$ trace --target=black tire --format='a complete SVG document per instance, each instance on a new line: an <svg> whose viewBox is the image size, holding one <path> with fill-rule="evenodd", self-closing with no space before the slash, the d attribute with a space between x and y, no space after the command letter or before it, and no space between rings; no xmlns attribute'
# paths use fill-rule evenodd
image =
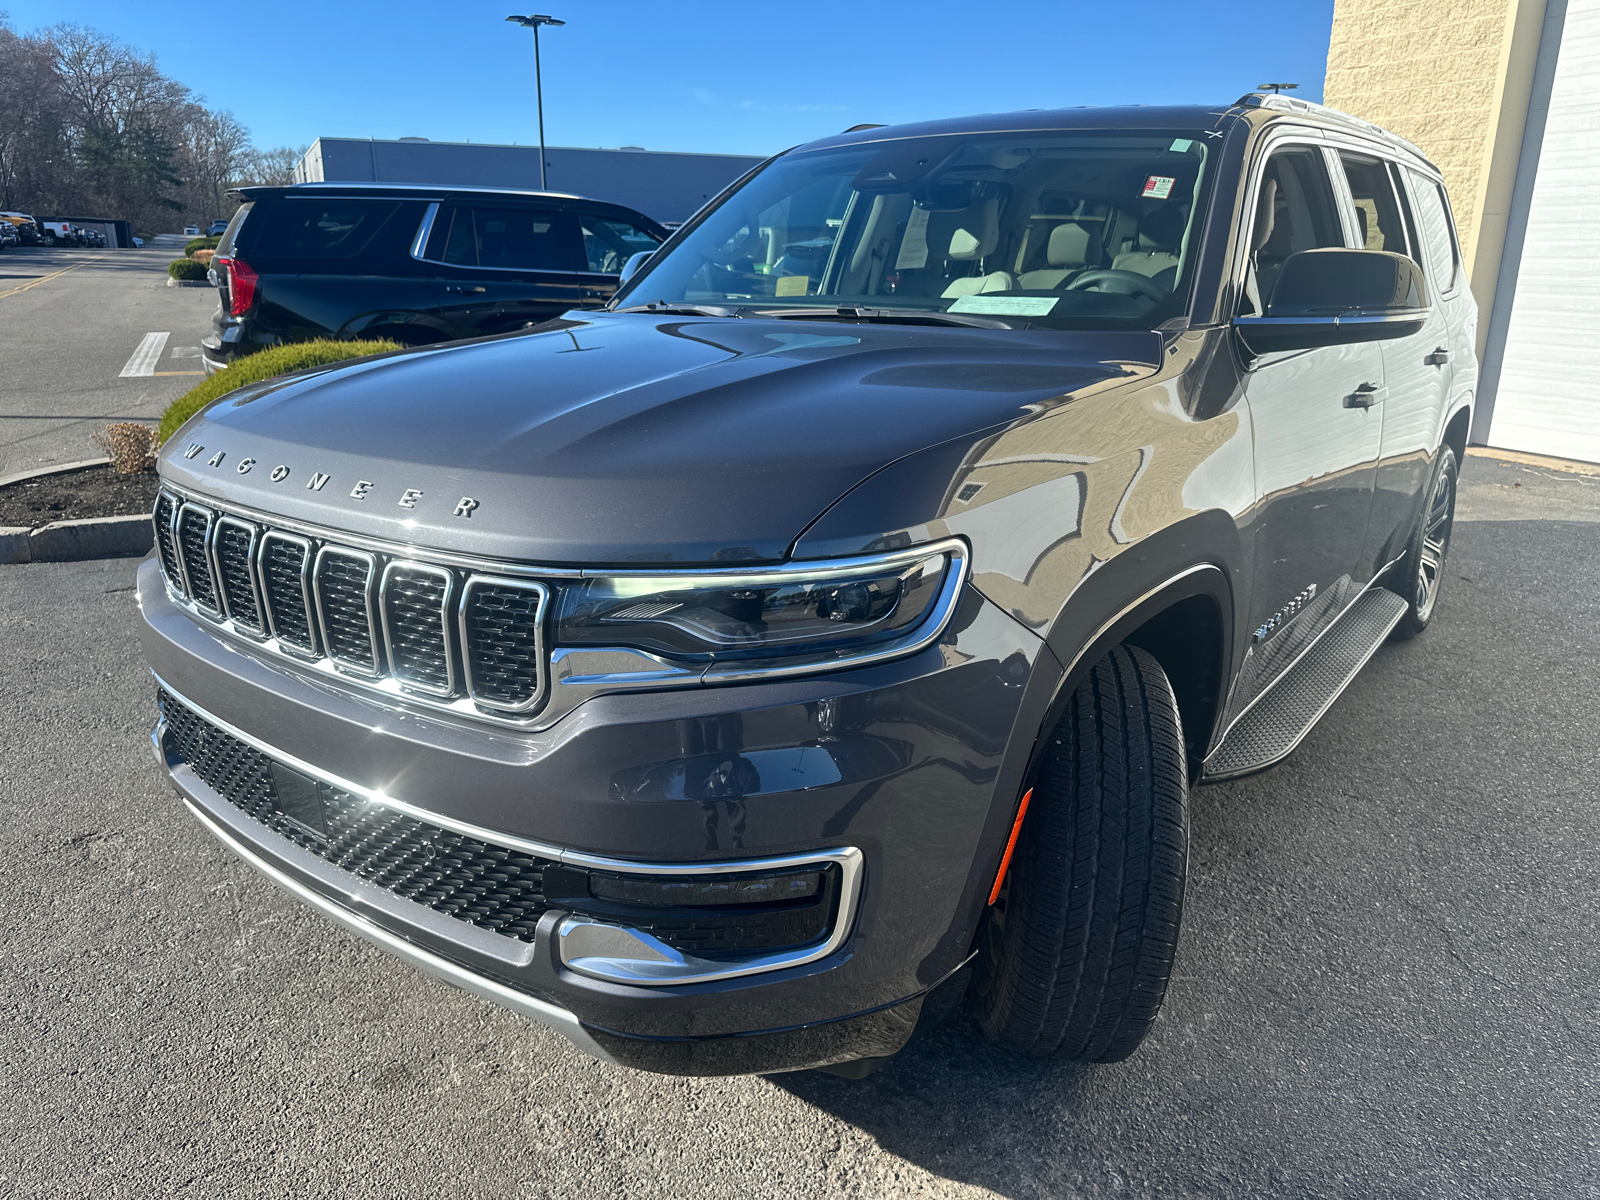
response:
<svg viewBox="0 0 1600 1200"><path fill-rule="evenodd" d="M1151 1028L1165 997L1179 934L1188 852L1188 777L1180 717L1171 685L1155 658L1139 649L1122 645L1099 662L1070 698L1066 712L1049 736L1012 863L982 935L974 983L975 1005L984 1032L999 1046L1036 1056L1111 1063L1131 1056Z"/></svg>
<svg viewBox="0 0 1600 1200"><path fill-rule="evenodd" d="M1402 640L1415 637L1426 629L1432 620L1443 581L1453 525L1459 468L1454 450L1446 445L1441 450L1431 478L1426 499L1404 556L1391 573L1387 585L1409 603L1407 611L1395 628L1394 636Z"/></svg>

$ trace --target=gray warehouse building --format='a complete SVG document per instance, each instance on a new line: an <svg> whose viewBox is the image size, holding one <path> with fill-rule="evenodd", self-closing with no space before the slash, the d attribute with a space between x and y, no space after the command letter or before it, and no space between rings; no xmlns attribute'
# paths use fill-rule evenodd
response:
<svg viewBox="0 0 1600 1200"><path fill-rule="evenodd" d="M629 206L661 222L674 224L684 221L705 202L763 159L736 155L653 152L638 148L602 149L547 147L545 156L548 190L585 196ZM295 182L379 182L468 185L536 190L540 189L539 152L536 146L440 142L417 138L388 140L318 137L294 169Z"/></svg>

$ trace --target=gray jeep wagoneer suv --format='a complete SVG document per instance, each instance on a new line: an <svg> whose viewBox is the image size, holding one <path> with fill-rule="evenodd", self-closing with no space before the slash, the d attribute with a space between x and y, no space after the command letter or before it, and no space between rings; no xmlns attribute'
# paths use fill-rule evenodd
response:
<svg viewBox="0 0 1600 1200"><path fill-rule="evenodd" d="M571 313L529 331L376 358L242 388L192 420L162 452L156 556L139 570L144 647L156 681L155 754L200 825L295 896L406 960L555 1028L588 1053L661 1072L868 1071L966 992L993 1040L1021 1052L1105 1061L1132 1054L1158 1014L1174 959L1185 885L1190 786L1267 767L1289 753L1387 637L1423 631L1436 606L1475 380L1474 314L1439 173L1414 147L1366 123L1288 98L1251 96L1231 106L1033 112L848 132L780 154L728 190L639 267L604 311Z"/></svg>

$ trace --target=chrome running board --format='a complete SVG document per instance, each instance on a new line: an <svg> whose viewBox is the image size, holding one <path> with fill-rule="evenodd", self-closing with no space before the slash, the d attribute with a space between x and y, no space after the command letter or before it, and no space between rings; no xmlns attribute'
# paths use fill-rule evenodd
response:
<svg viewBox="0 0 1600 1200"><path fill-rule="evenodd" d="M1204 762L1201 781L1212 782L1255 772L1274 764L1291 754L1378 649L1408 609L1405 599L1382 587L1373 587L1351 604L1345 613L1319 637L1315 644L1253 703Z"/></svg>

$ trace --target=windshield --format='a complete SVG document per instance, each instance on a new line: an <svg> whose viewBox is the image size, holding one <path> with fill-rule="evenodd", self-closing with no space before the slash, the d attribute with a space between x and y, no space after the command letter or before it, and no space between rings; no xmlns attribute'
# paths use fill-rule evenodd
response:
<svg viewBox="0 0 1600 1200"><path fill-rule="evenodd" d="M1148 329L1183 313L1207 187L1205 137L1201 131L1140 132L1133 135L1060 132L937 136L795 152L779 157L698 224L665 257L650 263L619 299L620 305L711 305L744 314L783 309L785 315L827 314L842 307L909 314L976 314L1020 324L1067 329Z"/></svg>

